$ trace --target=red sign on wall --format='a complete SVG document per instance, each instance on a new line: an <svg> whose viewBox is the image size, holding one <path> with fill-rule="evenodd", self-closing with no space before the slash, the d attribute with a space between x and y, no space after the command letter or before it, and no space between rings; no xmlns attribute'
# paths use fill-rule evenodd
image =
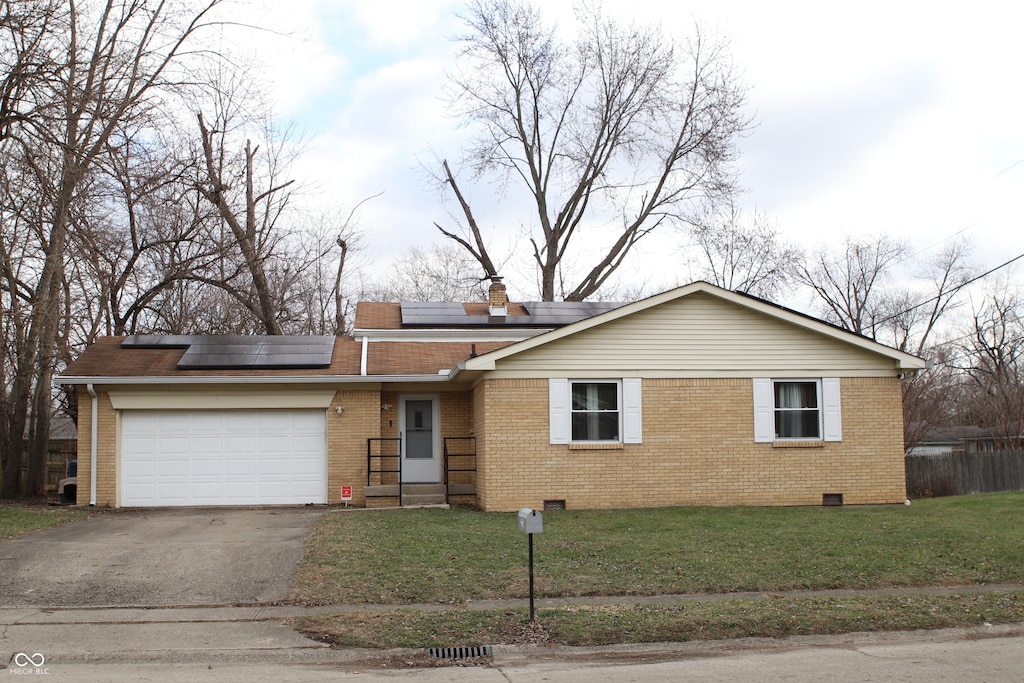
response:
<svg viewBox="0 0 1024 683"><path fill-rule="evenodd" d="M352 498L352 486L341 486L341 501L350 501Z"/></svg>

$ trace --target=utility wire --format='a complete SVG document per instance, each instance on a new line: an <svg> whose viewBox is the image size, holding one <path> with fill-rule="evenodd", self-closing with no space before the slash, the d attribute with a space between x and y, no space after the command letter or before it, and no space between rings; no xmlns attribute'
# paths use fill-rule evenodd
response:
<svg viewBox="0 0 1024 683"><path fill-rule="evenodd" d="M1019 255L957 286L948 293L953 294L965 287L1003 268L1008 266L1024 257L1024 253ZM928 304L938 301L943 294L939 294L897 313L890 316L874 322L875 325L881 325Z"/></svg>

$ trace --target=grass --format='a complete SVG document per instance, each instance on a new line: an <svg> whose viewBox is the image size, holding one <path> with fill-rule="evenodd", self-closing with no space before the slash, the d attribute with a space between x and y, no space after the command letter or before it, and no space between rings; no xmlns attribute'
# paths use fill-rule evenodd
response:
<svg viewBox="0 0 1024 683"><path fill-rule="evenodd" d="M823 508L669 508L604 511L545 511L543 534L534 536L537 597L597 596L1013 583L1024 583L1024 492L920 500L909 506ZM528 595L527 538L517 530L514 514L428 509L337 513L325 515L307 543L305 555L296 573L292 599L307 604L404 604L417 602L459 604L469 599L522 599Z"/></svg>
<svg viewBox="0 0 1024 683"><path fill-rule="evenodd" d="M538 610L536 624L528 624L526 609L492 610L456 609L434 612L403 611L382 614L366 612L315 616L293 620L292 624L306 635L339 647L385 648L414 648L532 643L575 646L596 646L623 643L681 642L749 637L776 637L831 634L864 631L930 629L1024 622L1024 590L1005 593L807 598L738 599L680 604L576 607Z"/></svg>
<svg viewBox="0 0 1024 683"><path fill-rule="evenodd" d="M529 624L526 609L470 609L459 605L471 599L519 599L527 597L527 538L517 530L514 515L453 510L406 510L326 514L309 540L295 579L294 599L309 604L366 604L449 603L452 609L371 611L297 618L292 624L309 636L342 647L388 648L543 643L575 646L938 628L1024 622L1024 590L944 594L895 594L812 597L787 596L666 602L657 604L577 606L539 609L536 623ZM534 537L537 597L649 595L839 589L856 589L1024 583L1024 492L921 500L909 507L831 508L675 508L604 511L544 512L544 533Z"/></svg>
<svg viewBox="0 0 1024 683"><path fill-rule="evenodd" d="M22 506L14 504L0 504L0 540L11 538L32 531L59 525L80 517L84 514L80 511L57 508L29 506Z"/></svg>

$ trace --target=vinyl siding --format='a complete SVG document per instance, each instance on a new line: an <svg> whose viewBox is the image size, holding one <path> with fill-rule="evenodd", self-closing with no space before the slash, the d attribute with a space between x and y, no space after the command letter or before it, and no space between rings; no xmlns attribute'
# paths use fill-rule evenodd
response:
<svg viewBox="0 0 1024 683"><path fill-rule="evenodd" d="M496 376L579 376L597 372L634 374L644 376L800 376L841 375L892 376L896 367L891 359L801 328L786 322L702 293L697 293L497 361Z"/></svg>

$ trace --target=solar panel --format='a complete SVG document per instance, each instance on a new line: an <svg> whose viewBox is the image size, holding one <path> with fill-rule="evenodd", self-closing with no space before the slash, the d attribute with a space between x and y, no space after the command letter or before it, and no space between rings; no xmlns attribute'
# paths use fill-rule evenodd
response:
<svg viewBox="0 0 1024 683"><path fill-rule="evenodd" d="M401 302L402 327L413 328L498 328L560 327L613 310L625 304L618 302L528 302L523 304L527 311L527 315L490 316L486 315L468 315L460 302Z"/></svg>
<svg viewBox="0 0 1024 683"><path fill-rule="evenodd" d="M120 344L124 348L188 348L192 342L200 337L192 335L130 335Z"/></svg>
<svg viewBox="0 0 1024 683"><path fill-rule="evenodd" d="M257 361L258 353L192 353L191 347L182 357L177 364L178 369L241 369L252 368Z"/></svg>
<svg viewBox="0 0 1024 683"><path fill-rule="evenodd" d="M133 335L124 340L120 346L127 348L186 348L177 365L178 369L310 368L328 367L332 360L335 338L331 336L224 335Z"/></svg>
<svg viewBox="0 0 1024 683"><path fill-rule="evenodd" d="M453 302L400 302L402 325L427 326L456 326L466 324L467 315L461 303Z"/></svg>
<svg viewBox="0 0 1024 683"><path fill-rule="evenodd" d="M621 302L561 302L528 302L523 304L532 317L573 317L578 320L593 316L613 310L625 304Z"/></svg>

